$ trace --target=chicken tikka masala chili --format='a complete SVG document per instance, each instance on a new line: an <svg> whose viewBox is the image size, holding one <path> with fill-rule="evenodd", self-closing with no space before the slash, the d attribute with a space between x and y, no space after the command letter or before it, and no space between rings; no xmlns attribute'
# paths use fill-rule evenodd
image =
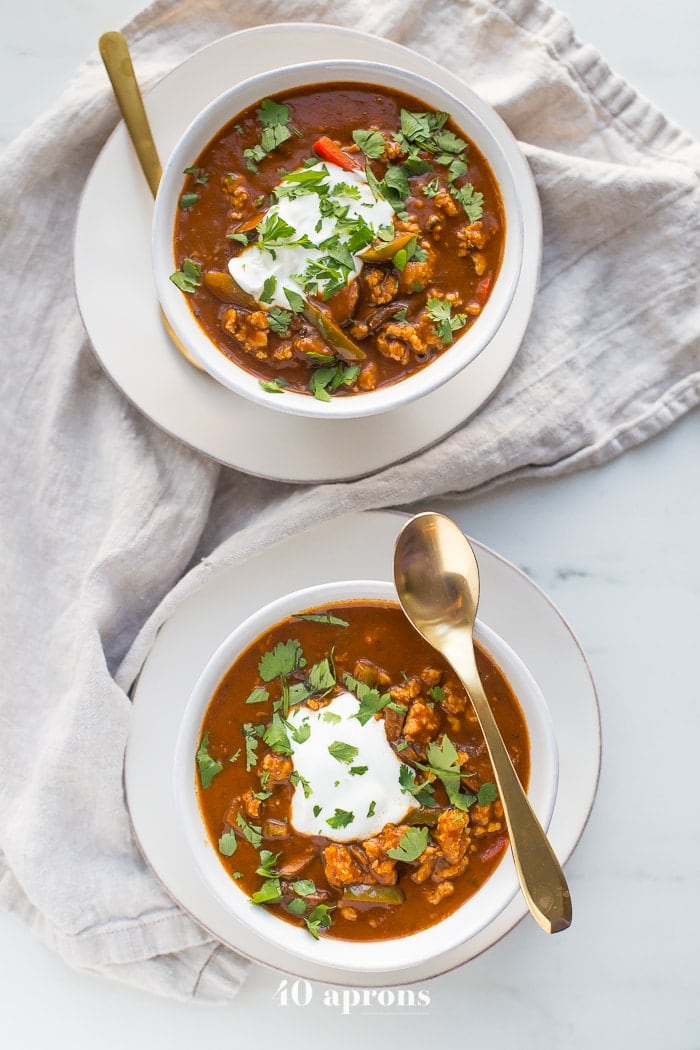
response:
<svg viewBox="0 0 700 1050"><path fill-rule="evenodd" d="M387 939L413 933L443 919L477 891L498 864L509 842L483 736L467 695L449 665L415 632L396 603L350 600L291 616L262 635L238 658L217 687L203 721L196 759L197 796L208 835L231 879L253 902L314 935L360 940ZM477 650L477 662L484 687L518 775L525 786L530 778L529 738L522 711L501 671L483 650Z"/></svg>
<svg viewBox="0 0 700 1050"><path fill-rule="evenodd" d="M298 89L245 110L225 126L186 171L175 226L175 255L179 269L170 277L189 298L192 310L211 341L273 394L293 390L325 400L369 391L397 382L429 364L476 321L488 298L501 263L506 230L500 192L486 160L445 112L429 111L417 100L392 90L356 84L326 84Z"/></svg>

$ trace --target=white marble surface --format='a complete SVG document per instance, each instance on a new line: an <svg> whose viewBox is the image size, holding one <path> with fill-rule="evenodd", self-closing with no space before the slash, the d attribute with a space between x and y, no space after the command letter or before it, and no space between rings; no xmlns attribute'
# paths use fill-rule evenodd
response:
<svg viewBox="0 0 700 1050"><path fill-rule="evenodd" d="M700 1046L700 980L695 947L700 924L700 839L697 816L698 632L700 625L700 556L698 552L700 415L697 411L656 440L603 468L560 480L513 485L477 499L444 504L465 529L527 570L552 596L572 624L590 658L600 695L604 737L604 762L598 800L586 832L567 868L575 903L575 924L567 934L547 940L529 920L469 966L427 984L431 1005L413 1021L409 1012L355 1010L349 1017L323 1004L321 987L309 1007L281 1006L274 997L278 975L256 967L236 1004L212 1010L157 1000L118 985L71 971L15 920L0 915L0 1000L3 1045L36 1049L70 1044L72 1049L162 1046L246 1045L265 1038L264 1018L283 1028L289 1050L315 1043L405 1045L414 1033L436 1045L489 1043L496 1049L698 1050ZM582 38L599 47L612 66L679 122L700 136L698 40L700 36L700 5L684 0L561 0ZM102 31L122 25L142 6L138 0L0 0L1 147L54 100Z"/></svg>

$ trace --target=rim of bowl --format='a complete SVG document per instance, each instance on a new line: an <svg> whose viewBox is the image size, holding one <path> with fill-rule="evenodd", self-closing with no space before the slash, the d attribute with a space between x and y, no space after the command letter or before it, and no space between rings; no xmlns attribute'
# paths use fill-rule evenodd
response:
<svg viewBox="0 0 700 1050"><path fill-rule="evenodd" d="M152 256L154 277L159 303L177 336L200 365L215 379L239 395L260 405L291 414L330 419L354 418L388 411L416 399L441 386L474 360L490 342L508 312L519 280L523 254L523 226L518 174L506 154L505 144L511 144L512 134L493 108L488 107L483 117L451 92L426 77L394 65L353 59L339 59L326 62L299 63L259 74L238 83L208 103L190 123L174 147L164 169L155 202L152 231ZM215 346L196 320L182 292L169 279L176 266L174 251L174 227L184 168L190 166L217 133L239 113L264 98L307 84L343 82L376 84L398 90L431 107L449 112L456 125L475 143L485 157L498 185L506 218L506 237L501 265L494 287L478 320L432 363L405 379L373 391L323 402L307 394L286 391L280 396L263 391L256 376L244 370Z"/></svg>
<svg viewBox="0 0 700 1050"><path fill-rule="evenodd" d="M478 933L508 905L520 888L509 850L483 886L453 913L430 928L402 937L378 941L352 941L330 938L313 939L308 932L255 905L227 874L208 836L198 804L195 755L200 738L203 717L219 682L241 652L267 629L293 613L336 601L361 600L398 601L394 585L386 581L352 580L317 585L292 592L270 602L242 621L209 658L192 690L180 726L175 750L174 767L175 797L179 821L201 880L231 914L260 936L301 958L334 968L371 972L400 970L447 951ZM537 764L532 760L528 796L546 831L553 812L558 784L558 752L552 721L543 695L527 668L510 646L489 627L477 620L475 635L506 676L526 716L531 755L537 754Z"/></svg>

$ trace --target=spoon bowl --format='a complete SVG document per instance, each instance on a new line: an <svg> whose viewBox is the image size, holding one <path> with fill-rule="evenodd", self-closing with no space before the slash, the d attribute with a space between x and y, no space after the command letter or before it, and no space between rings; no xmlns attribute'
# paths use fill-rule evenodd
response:
<svg viewBox="0 0 700 1050"><path fill-rule="evenodd" d="M514 860L521 887L531 912L541 927L548 933L560 932L570 926L572 914L570 893L562 869L530 804L514 769L480 681L474 652L473 631L479 599L479 572L473 549L457 525L447 517L432 512L414 516L404 527L397 540L394 558L394 578L399 600L406 615L423 637L448 660L469 694L485 738L506 820Z"/></svg>

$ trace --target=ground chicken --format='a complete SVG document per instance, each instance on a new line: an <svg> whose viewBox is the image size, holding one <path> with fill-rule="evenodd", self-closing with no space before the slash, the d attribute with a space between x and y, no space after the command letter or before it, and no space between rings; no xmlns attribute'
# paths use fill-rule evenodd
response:
<svg viewBox="0 0 700 1050"><path fill-rule="evenodd" d="M422 883L428 880L432 874L436 862L441 856L440 852L437 846L431 844L424 850L419 859L419 866L411 875L411 880L417 883Z"/></svg>
<svg viewBox="0 0 700 1050"><path fill-rule="evenodd" d="M242 795L241 800L243 807L248 818L253 819L257 819L260 817L263 803L263 800L256 798L252 790L253 789L249 789Z"/></svg>
<svg viewBox="0 0 700 1050"><path fill-rule="evenodd" d="M378 379L378 370L376 362L371 361L363 365L357 379L358 388L364 391L372 390L376 387Z"/></svg>
<svg viewBox="0 0 700 1050"><path fill-rule="evenodd" d="M440 814L433 837L449 864L456 864L463 859L470 843L470 831L469 824L470 818L468 813L451 807Z"/></svg>
<svg viewBox="0 0 700 1050"><path fill-rule="evenodd" d="M435 259L433 252L427 248L427 257L423 259L413 259L407 263L399 277L399 287L401 291L409 293L424 289L433 279ZM426 250L424 244L420 245Z"/></svg>
<svg viewBox="0 0 700 1050"><path fill-rule="evenodd" d="M448 714L455 715L462 713L467 705L467 697L463 690L461 694L457 692L450 685L446 685L443 689L443 697L440 701L441 706Z"/></svg>
<svg viewBox="0 0 700 1050"><path fill-rule="evenodd" d="M333 842L323 850L323 857L326 878L331 885L341 887L364 881L364 871L350 853L347 847Z"/></svg>
<svg viewBox="0 0 700 1050"><path fill-rule="evenodd" d="M369 299L376 304L382 304L389 303L396 295L399 286L399 282L395 275L391 273L387 273L383 270L376 268L370 268L365 271L364 279Z"/></svg>
<svg viewBox="0 0 700 1050"><path fill-rule="evenodd" d="M396 883L397 879L396 865L397 861L387 856L387 850L397 848L405 829L389 824L378 835L364 842L362 848L368 860L369 869L375 881L383 885L392 885Z"/></svg>
<svg viewBox="0 0 700 1050"><path fill-rule="evenodd" d="M441 718L439 711L434 707L430 707L423 699L417 698L411 704L404 725L403 733L406 738L425 744L431 741L435 736L440 726Z"/></svg>
<svg viewBox="0 0 700 1050"><path fill-rule="evenodd" d="M430 904L435 905L439 903L444 898L450 895L454 892L454 884L448 881L446 881L439 884L431 891L426 894L427 899Z"/></svg>
<svg viewBox="0 0 700 1050"><path fill-rule="evenodd" d="M416 354L422 354L425 350L425 345L414 326L406 322L392 322L383 327L377 337L377 348L382 355L404 365L408 364L412 350Z"/></svg>
<svg viewBox="0 0 700 1050"><path fill-rule="evenodd" d="M453 196L446 189L440 189L433 199L433 204L448 216L455 217L459 212L459 208Z"/></svg>
<svg viewBox="0 0 700 1050"><path fill-rule="evenodd" d="M223 328L234 337L244 351L261 360L268 359L268 322L264 311L255 311L251 313L231 308L223 314Z"/></svg>
<svg viewBox="0 0 700 1050"><path fill-rule="evenodd" d="M261 767L262 771L269 773L268 785L283 782L288 780L293 768L293 764L291 758L271 752L269 752L263 756Z"/></svg>
<svg viewBox="0 0 700 1050"><path fill-rule="evenodd" d="M457 231L457 239L459 245L457 255L464 257L473 249L483 249L490 238L488 233L484 226L483 221L479 220L470 224L460 227Z"/></svg>

